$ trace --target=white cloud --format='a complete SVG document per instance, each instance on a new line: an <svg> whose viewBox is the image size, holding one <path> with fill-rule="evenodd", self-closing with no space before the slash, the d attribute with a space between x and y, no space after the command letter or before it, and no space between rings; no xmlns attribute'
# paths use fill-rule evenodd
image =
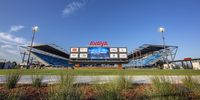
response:
<svg viewBox="0 0 200 100"><path fill-rule="evenodd" d="M1 48L14 48L13 45L7 44L3 45L2 44Z"/></svg>
<svg viewBox="0 0 200 100"><path fill-rule="evenodd" d="M17 45L17 44L20 45L24 45L28 43L27 40L21 37L17 37L9 33L1 32L0 33L0 42L4 42L3 43Z"/></svg>
<svg viewBox="0 0 200 100"><path fill-rule="evenodd" d="M13 55L18 55L19 53L19 51L18 50L8 49L7 52Z"/></svg>
<svg viewBox="0 0 200 100"><path fill-rule="evenodd" d="M82 0L78 1L74 1L68 4L67 5L65 8L62 12L63 15L69 15L74 12L81 8L86 4L86 0Z"/></svg>
<svg viewBox="0 0 200 100"><path fill-rule="evenodd" d="M4 53L2 52L0 52L0 55L3 56L4 56Z"/></svg>
<svg viewBox="0 0 200 100"><path fill-rule="evenodd" d="M10 60L17 61L21 60L18 58L20 58L20 54L18 48L19 45L28 45L30 42L26 40L26 39L22 37L18 37L12 34L12 32L16 32L19 31L25 27L21 25L17 26L12 26L9 30L8 32L0 32L0 56L1 54L0 59L7 59L8 61Z"/></svg>
<svg viewBox="0 0 200 100"><path fill-rule="evenodd" d="M11 32L16 32L24 28L24 26L20 25L13 25L15 26L11 26L10 31Z"/></svg>

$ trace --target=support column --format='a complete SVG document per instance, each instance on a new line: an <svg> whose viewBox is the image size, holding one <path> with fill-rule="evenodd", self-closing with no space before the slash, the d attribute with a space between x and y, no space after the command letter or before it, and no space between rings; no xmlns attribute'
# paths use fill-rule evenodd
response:
<svg viewBox="0 0 200 100"><path fill-rule="evenodd" d="M80 64L78 62L76 65L75 63L75 68L80 68Z"/></svg>
<svg viewBox="0 0 200 100"><path fill-rule="evenodd" d="M118 69L122 69L122 64L118 64Z"/></svg>

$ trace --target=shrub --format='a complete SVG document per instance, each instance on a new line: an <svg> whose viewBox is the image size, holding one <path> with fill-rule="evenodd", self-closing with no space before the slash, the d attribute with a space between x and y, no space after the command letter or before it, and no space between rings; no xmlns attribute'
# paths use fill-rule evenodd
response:
<svg viewBox="0 0 200 100"><path fill-rule="evenodd" d="M0 100L5 100L7 96L7 92L5 91L0 91Z"/></svg>
<svg viewBox="0 0 200 100"><path fill-rule="evenodd" d="M43 76L41 76L35 75L37 76L32 76L32 86L38 88L42 86L42 84Z"/></svg>
<svg viewBox="0 0 200 100"><path fill-rule="evenodd" d="M116 81L116 85L118 89L119 91L120 89L120 91L124 89L133 88L133 87L132 83L130 79L125 77L126 76L120 76Z"/></svg>
<svg viewBox="0 0 200 100"><path fill-rule="evenodd" d="M199 81L194 79L190 76L186 76L182 81L184 86L188 89L187 92L191 92L195 93L195 94L200 96L200 83L198 82Z"/></svg>
<svg viewBox="0 0 200 100"><path fill-rule="evenodd" d="M67 75L65 75L61 74L60 79L60 83L56 85L51 85L50 88L49 96L49 100L80 100L82 96L82 92L81 92L79 87L78 85L74 85L74 80L73 76Z"/></svg>
<svg viewBox="0 0 200 100"><path fill-rule="evenodd" d="M96 99L99 100L121 100L124 98L121 95L122 90L126 89L131 88L132 84L130 80L122 76L120 76L120 77L113 81L103 84L97 84L93 85L94 90L96 91L98 95L97 95Z"/></svg>
<svg viewBox="0 0 200 100"><path fill-rule="evenodd" d="M21 75L21 73L17 71L17 72L10 73L7 75L6 75L5 79L6 77L5 82L5 88L10 89L14 88L14 86L15 88L17 84L20 79Z"/></svg>
<svg viewBox="0 0 200 100"><path fill-rule="evenodd" d="M182 92L178 87L177 89L176 85L170 83L169 79L166 79L166 77L160 77L162 78L155 77L151 79L152 83L151 87L150 87L145 90L145 94L151 99L159 99L157 100L161 99L164 100L162 99L172 100L183 99L184 97L182 96Z"/></svg>

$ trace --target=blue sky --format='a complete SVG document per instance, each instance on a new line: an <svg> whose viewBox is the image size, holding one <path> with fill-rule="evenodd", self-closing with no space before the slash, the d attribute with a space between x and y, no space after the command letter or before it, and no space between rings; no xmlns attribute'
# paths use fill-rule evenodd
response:
<svg viewBox="0 0 200 100"><path fill-rule="evenodd" d="M0 0L0 58L5 58L9 60L17 60L20 58L17 46L23 44L29 44L31 39L32 34L31 27L35 25L39 25L40 31L36 34L35 41L36 43L45 44L53 43L67 50L71 47L76 46L87 46L90 41L107 41L110 46L123 46L128 47L129 51L136 49L139 46L143 44L162 44L161 35L158 31L158 27L162 26L166 28L165 37L166 35L166 44L180 46L177 55L177 59L182 59L185 57L190 57L195 58L200 57L200 45L199 47L200 39L200 0Z"/></svg>

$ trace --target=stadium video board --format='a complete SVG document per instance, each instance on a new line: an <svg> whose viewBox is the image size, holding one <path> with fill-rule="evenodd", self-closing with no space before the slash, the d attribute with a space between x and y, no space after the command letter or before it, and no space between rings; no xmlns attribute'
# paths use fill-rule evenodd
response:
<svg viewBox="0 0 200 100"><path fill-rule="evenodd" d="M96 60L100 59L98 60L108 59L106 60L113 59L113 60L116 59L114 60L121 59L127 59L127 48L125 47L77 47L75 48L71 48L71 52L70 57L72 59L86 59L90 60L88 59L92 60L92 59Z"/></svg>
<svg viewBox="0 0 200 100"><path fill-rule="evenodd" d="M109 48L105 47L89 47L88 50L88 58L91 59L109 59L110 58L109 53Z"/></svg>

